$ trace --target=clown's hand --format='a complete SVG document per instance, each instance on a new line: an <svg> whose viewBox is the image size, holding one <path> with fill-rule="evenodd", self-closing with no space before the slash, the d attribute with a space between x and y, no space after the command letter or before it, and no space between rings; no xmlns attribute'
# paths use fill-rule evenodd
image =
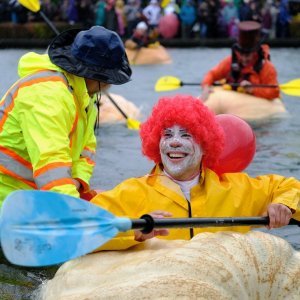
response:
<svg viewBox="0 0 300 300"><path fill-rule="evenodd" d="M282 204L278 203L271 203L267 208L267 212L264 214L269 216L269 220L270 220L269 224L267 227L268 229L277 228L288 225L290 220L292 216L292 212L290 208Z"/></svg>
<svg viewBox="0 0 300 300"><path fill-rule="evenodd" d="M146 241L144 240L150 239L156 236L166 236L169 234L169 230L167 229L153 229L150 233L146 234L143 234L140 230L136 230L134 231L135 239L136 241L141 242ZM153 211L153 212L148 215L150 215L155 219L159 219L167 217L171 217L173 215L170 213L165 211L157 210L158 211Z"/></svg>

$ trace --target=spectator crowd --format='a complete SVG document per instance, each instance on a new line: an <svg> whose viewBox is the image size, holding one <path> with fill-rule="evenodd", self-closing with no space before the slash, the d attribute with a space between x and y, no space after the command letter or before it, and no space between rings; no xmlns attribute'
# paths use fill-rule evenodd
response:
<svg viewBox="0 0 300 300"><path fill-rule="evenodd" d="M216 38L223 37L235 38L237 35L237 25L240 21L253 20L261 23L264 37L269 38L285 38L290 37L291 10L288 0L188 0L75 0L40 0L41 5L41 9L48 17L52 22L67 22L71 25L79 23L86 27L94 25L100 25L116 32L123 38L127 38L131 36L137 23L141 21L145 21L150 29L158 28L161 19L168 14L175 14L178 19L180 25L176 37L189 38ZM41 21L40 16L29 11L20 5L17 0L1 0L0 7L0 22L6 22L21 23Z"/></svg>

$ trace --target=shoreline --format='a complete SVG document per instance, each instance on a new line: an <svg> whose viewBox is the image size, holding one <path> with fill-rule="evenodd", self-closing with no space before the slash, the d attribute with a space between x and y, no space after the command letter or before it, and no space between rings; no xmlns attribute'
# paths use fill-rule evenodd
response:
<svg viewBox="0 0 300 300"><path fill-rule="evenodd" d="M217 39L183 39L177 38L179 39L158 39L161 45L167 48L194 48L198 47L217 48L231 47L235 40L229 39L225 39L221 38ZM47 48L47 47L51 41L51 38L47 39L43 38L0 38L0 49L23 48L27 49L34 48ZM264 41L272 48L296 48L300 47L300 38L289 38L287 39L275 39Z"/></svg>
<svg viewBox="0 0 300 300"><path fill-rule="evenodd" d="M47 48L50 42L55 36L55 35L47 25L42 22L29 22L24 24L0 23L0 49L11 48ZM196 37L195 38L187 39L179 38L167 39L159 38L158 40L161 44L163 46L167 48L191 48L198 47L219 48L230 47L235 41L234 39L226 38L203 39ZM293 47L297 48L300 47L300 34L297 34L295 37L285 38L267 39L264 43L268 44L272 48L288 48ZM59 32L61 32L67 29L76 28L82 28L83 26L79 24L72 26L64 22L56 22L55 26Z"/></svg>

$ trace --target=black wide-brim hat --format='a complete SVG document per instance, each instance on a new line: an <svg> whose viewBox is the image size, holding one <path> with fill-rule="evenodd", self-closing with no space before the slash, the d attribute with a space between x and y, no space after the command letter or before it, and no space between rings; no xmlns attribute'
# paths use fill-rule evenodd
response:
<svg viewBox="0 0 300 300"><path fill-rule="evenodd" d="M54 39L49 46L48 52L51 62L66 71L77 76L102 82L118 85L123 84L129 81L132 73L125 50L123 43L118 34L103 27L99 26L94 26L87 30L77 29L71 29L63 32Z"/></svg>

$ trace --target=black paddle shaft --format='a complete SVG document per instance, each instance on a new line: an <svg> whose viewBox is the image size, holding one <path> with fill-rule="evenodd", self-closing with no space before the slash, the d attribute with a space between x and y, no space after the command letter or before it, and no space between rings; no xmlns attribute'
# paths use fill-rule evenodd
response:
<svg viewBox="0 0 300 300"><path fill-rule="evenodd" d="M229 217L207 218L172 218L154 219L151 215L145 214L139 219L132 219L132 229L140 229L145 234L149 233L155 228L180 228L203 227L216 227L239 226L264 225L269 225L269 217ZM294 220L296 219L291 219L289 225L296 225L300 226L300 221Z"/></svg>
<svg viewBox="0 0 300 300"><path fill-rule="evenodd" d="M245 86L246 87L252 87L257 88L255 87L262 88L276 88L280 87L278 85L262 84L250 84ZM222 86L227 84L228 85L232 87L239 87L242 85L239 83L225 83L215 82L211 85L216 86ZM201 83L197 83L193 82L194 83L188 82L184 82L180 81L180 86L186 86L184 85L193 86L199 86L200 84Z"/></svg>
<svg viewBox="0 0 300 300"><path fill-rule="evenodd" d="M122 115L125 119L128 119L128 116L126 114L116 102L110 95L111 94L109 94L105 92L105 94L108 98L118 110Z"/></svg>

